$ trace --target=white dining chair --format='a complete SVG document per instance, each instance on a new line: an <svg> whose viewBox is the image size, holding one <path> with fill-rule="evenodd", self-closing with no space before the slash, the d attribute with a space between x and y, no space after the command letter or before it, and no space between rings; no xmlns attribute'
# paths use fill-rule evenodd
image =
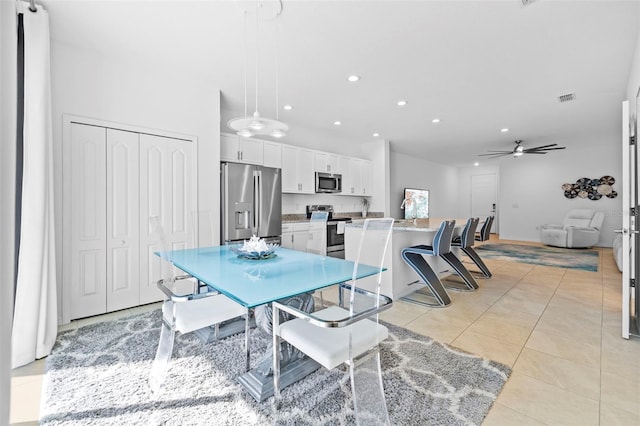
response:
<svg viewBox="0 0 640 426"><path fill-rule="evenodd" d="M162 322L159 342L149 379L149 384L152 391L157 392L163 387L168 366L172 353L176 331L185 334L210 326L242 316L248 321L247 311L244 307L223 295L215 292L201 291L197 281L188 275L176 275L171 256L171 250L159 218L156 216L149 219L153 234L159 241L162 251L158 253L161 259L161 278L157 283L158 288L163 292L165 301L162 306Z"/></svg>
<svg viewBox="0 0 640 426"><path fill-rule="evenodd" d="M311 313L307 313L273 301L274 392L276 407L280 402L280 340L288 342L329 370L343 364L348 365L354 404L355 417L358 424L390 423L383 388L379 348L379 343L388 337L388 329L378 321L378 314L392 305L390 297L380 294L381 279L384 268L383 264L393 226L394 218L368 219L364 222L351 281L341 284L341 291L346 291L348 297L342 298L344 306L333 306ZM375 288L366 290L359 287L356 278L364 256L376 269ZM294 315L295 319L279 324L279 310Z"/></svg>

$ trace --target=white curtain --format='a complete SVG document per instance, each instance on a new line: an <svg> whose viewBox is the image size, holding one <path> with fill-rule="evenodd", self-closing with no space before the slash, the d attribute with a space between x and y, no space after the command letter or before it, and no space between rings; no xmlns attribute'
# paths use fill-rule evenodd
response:
<svg viewBox="0 0 640 426"><path fill-rule="evenodd" d="M23 14L24 30L24 94L23 173L18 267L12 338L12 364L14 368L50 354L57 334L57 307L54 222L53 153L51 118L49 21L48 14L41 6L37 6L37 12L30 12L28 3L17 2L17 12Z"/></svg>

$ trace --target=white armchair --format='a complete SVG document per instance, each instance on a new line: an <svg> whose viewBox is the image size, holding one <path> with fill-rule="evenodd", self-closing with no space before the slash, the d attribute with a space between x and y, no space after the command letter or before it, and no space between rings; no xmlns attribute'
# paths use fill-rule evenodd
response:
<svg viewBox="0 0 640 426"><path fill-rule="evenodd" d="M566 215L562 224L550 224L542 225L540 229L541 242L547 245L559 247L574 248L586 248L591 247L597 243L599 239L600 231L604 218L604 213L590 209L572 209Z"/></svg>

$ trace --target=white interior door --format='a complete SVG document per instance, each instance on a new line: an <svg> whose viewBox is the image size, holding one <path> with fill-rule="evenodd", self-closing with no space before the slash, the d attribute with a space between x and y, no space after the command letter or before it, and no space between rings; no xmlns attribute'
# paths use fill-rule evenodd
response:
<svg viewBox="0 0 640 426"><path fill-rule="evenodd" d="M638 262L637 258L638 238L637 222L638 206L638 191L637 187L638 171L638 151L635 143L636 137L635 120L630 120L629 109L629 101L624 101L623 106L622 155L622 232L622 336L627 339L634 330L636 334L640 325L638 315L638 299L632 286L633 282L638 280Z"/></svg>
<svg viewBox="0 0 640 426"><path fill-rule="evenodd" d="M482 220L488 216L495 216L494 223L492 227L492 233L496 233L498 229L497 204L497 181L496 174L484 174L480 175L471 175L471 217L478 217Z"/></svg>
<svg viewBox="0 0 640 426"><path fill-rule="evenodd" d="M139 305L139 179L138 175L139 159L139 133L111 129L107 129L106 158L106 233L107 265L106 269L107 277L107 311L109 312Z"/></svg>
<svg viewBox="0 0 640 426"><path fill-rule="evenodd" d="M70 226L71 238L69 244L70 267L65 272L66 286L69 290L70 312L71 319L106 313L106 225L106 128L72 123L70 131L71 165L66 175L70 178L65 186L68 190L66 206L71 217Z"/></svg>
<svg viewBox="0 0 640 426"><path fill-rule="evenodd" d="M156 282L161 277L159 259L153 252L160 250L159 242L151 234L149 217L158 216L173 249L193 247L193 240L191 220L193 211L197 211L196 196L197 192L195 148L193 141L141 134L140 139L140 297L141 304L162 300L162 293L157 289Z"/></svg>

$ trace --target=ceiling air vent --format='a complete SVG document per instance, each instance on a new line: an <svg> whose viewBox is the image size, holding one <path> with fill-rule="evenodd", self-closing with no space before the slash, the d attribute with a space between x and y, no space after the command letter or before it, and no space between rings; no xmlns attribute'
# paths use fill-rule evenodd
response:
<svg viewBox="0 0 640 426"><path fill-rule="evenodd" d="M575 94L573 93L569 93L571 94L565 94L558 97L559 102L562 103L573 101L575 100Z"/></svg>

